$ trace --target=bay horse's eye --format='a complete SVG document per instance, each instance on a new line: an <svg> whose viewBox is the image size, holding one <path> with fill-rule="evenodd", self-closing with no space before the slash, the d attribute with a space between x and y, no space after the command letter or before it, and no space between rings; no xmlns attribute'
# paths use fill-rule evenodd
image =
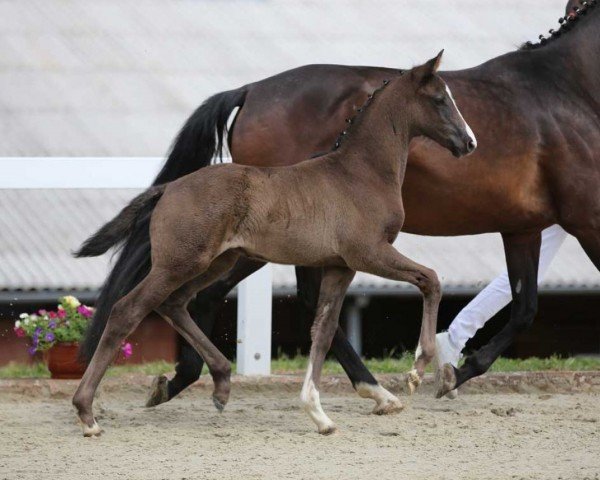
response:
<svg viewBox="0 0 600 480"><path fill-rule="evenodd" d="M434 103L438 105L441 105L445 103L445 96L441 95L442 96L437 96L433 97Z"/></svg>

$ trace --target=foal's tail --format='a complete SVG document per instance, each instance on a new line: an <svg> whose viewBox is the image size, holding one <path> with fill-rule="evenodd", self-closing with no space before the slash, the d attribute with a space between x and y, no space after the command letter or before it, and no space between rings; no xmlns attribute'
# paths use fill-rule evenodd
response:
<svg viewBox="0 0 600 480"><path fill-rule="evenodd" d="M139 196L114 219L103 227L82 246L75 256L96 256L106 252L111 246L122 245L122 249L109 275L101 289L95 305L96 309L91 323L82 342L79 354L82 361L89 362L96 349L113 306L120 298L130 292L147 274L151 268L149 226L151 213L162 192L160 185L167 183L201 168L208 166L215 155L222 155L224 135L227 131L227 120L235 108L243 106L248 88L243 87L239 89L220 93L211 97L198 107L186 122L177 136L172 146L167 160L154 182L154 186Z"/></svg>
<svg viewBox="0 0 600 480"><path fill-rule="evenodd" d="M125 207L121 211L118 215L103 226L94 234L85 241L78 251L73 254L76 258L98 256L104 254L112 247L117 246L126 240L134 230L139 220L143 221L148 219L156 204L162 195L166 187L166 183L161 185L153 186L144 192L136 197Z"/></svg>

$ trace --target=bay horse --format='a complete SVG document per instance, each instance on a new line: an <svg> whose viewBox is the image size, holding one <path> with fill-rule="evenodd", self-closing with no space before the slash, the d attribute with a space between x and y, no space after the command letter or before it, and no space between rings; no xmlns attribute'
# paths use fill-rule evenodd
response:
<svg viewBox="0 0 600 480"><path fill-rule="evenodd" d="M439 395L484 372L522 330L531 325L537 310L537 268L541 230L556 222L577 238L594 264L600 269L600 15L596 0L581 3L570 0L566 16L559 19L561 26L536 43L528 43L518 50L493 59L475 68L441 73L477 135L480 146L472 156L449 164L446 152L426 140L417 139L411 144L403 193L406 216L403 231L425 235L463 235L501 231L514 298L509 322L487 345L467 358L462 368L448 371L446 385L440 384ZM235 164L266 166L291 165L330 148L345 122L383 80L399 73L398 69L311 64L211 97L193 113L178 135L164 167L154 182L158 185L209 165L214 154L220 154L229 115L240 107L227 137ZM82 358L89 360L99 340L112 306L123 294L131 290L149 270L148 218L140 218L101 291L94 320L82 347ZM380 386L338 328L331 348L360 395L376 400L375 413L388 413L391 394ZM264 263L241 259L225 278L199 293L194 302L198 325L210 336L215 319L215 312L230 289ZM183 342L174 378L169 382L163 375L156 379L148 404L155 405L171 399L199 377L203 362L190 346ZM298 294L309 313L315 310L319 293L320 269L297 267ZM101 250L83 252L88 255L102 254Z"/></svg>
<svg viewBox="0 0 600 480"><path fill-rule="evenodd" d="M99 435L100 429L93 416L92 403L97 386L126 336L151 312L156 311L193 346L206 362L214 381L213 401L221 411L229 399L231 369L228 361L194 322L188 312L188 304L195 295L228 272L242 256L262 261L322 268L319 300L311 334L312 342L308 367L301 395L303 406L322 434L331 434L336 428L321 407L318 390L323 362L332 342L346 290L357 270L399 281L407 281L419 288L424 299L420 353L414 363L419 378L434 355L438 305L441 297L440 285L435 272L401 255L392 245L402 227L404 215L401 193L411 139L420 136L429 138L459 157L471 153L476 147L476 140L459 111L446 84L436 73L442 56L438 56L383 85L370 100L368 107L345 133L341 145L326 155L288 167L253 167L234 164L213 165L168 183L151 187L137 197L112 220L86 241L83 248L96 248L127 237L141 212L150 212L151 270L137 286L114 305L98 347L73 398L85 436Z"/></svg>

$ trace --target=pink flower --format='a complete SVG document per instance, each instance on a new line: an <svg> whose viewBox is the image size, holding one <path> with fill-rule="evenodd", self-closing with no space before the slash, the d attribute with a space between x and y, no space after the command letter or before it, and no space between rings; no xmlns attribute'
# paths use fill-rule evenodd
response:
<svg viewBox="0 0 600 480"><path fill-rule="evenodd" d="M66 317L66 311L63 309L59 309L57 313L58 318L60 318L62 319Z"/></svg>
<svg viewBox="0 0 600 480"><path fill-rule="evenodd" d="M53 311L50 311L48 314L50 318L57 318L57 313Z"/></svg>
<svg viewBox="0 0 600 480"><path fill-rule="evenodd" d="M77 312L87 318L91 317L93 313L93 310L88 307L84 305L81 305L77 307Z"/></svg>
<svg viewBox="0 0 600 480"><path fill-rule="evenodd" d="M15 326L14 331L17 337L21 337L19 338L25 337L26 333L24 329L20 327L16 327Z"/></svg>
<svg viewBox="0 0 600 480"><path fill-rule="evenodd" d="M121 349L123 355L125 359L129 358L132 354L133 353L132 346L131 344L127 342L122 344Z"/></svg>
<svg viewBox="0 0 600 480"><path fill-rule="evenodd" d="M38 312L39 315L42 316L46 315L47 311L43 309L40 309Z"/></svg>

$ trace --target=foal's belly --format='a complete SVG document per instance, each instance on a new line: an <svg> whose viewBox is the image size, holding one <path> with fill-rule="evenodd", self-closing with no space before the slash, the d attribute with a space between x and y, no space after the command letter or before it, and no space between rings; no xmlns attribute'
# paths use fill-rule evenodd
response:
<svg viewBox="0 0 600 480"><path fill-rule="evenodd" d="M250 258L274 263L304 266L345 266L344 261L337 251L336 246L337 242L333 239L320 235L313 230L307 229L303 231L270 229L267 231L259 232L240 241L239 251Z"/></svg>

